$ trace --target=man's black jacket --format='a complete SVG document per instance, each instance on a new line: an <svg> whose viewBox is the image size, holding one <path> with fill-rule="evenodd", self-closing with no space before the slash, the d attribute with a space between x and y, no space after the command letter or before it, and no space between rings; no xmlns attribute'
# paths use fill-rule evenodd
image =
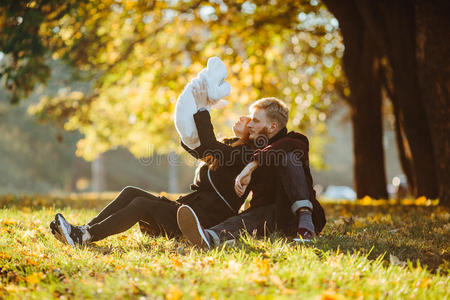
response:
<svg viewBox="0 0 450 300"><path fill-rule="evenodd" d="M225 165L231 167L232 171L238 173L245 165L254 160L258 162L259 167L253 172L251 181L244 195L236 202L236 206L244 200L250 191L253 193L251 203L252 208L259 207L272 204L280 201L274 201L279 197L285 196L279 187L277 172L274 168L277 168L273 159L276 156L268 154L276 150L283 150L285 153L293 151L297 153L302 161L306 179L313 208L313 220L318 234L326 223L323 209L316 199L311 175L309 167L309 160L308 156L309 144L307 137L299 133L293 132L288 133L285 127L273 137L264 143L255 142L254 144L246 144L234 147L228 144L217 141L208 111L200 111L193 115L199 136L201 146L192 150L183 145L184 148L197 158L202 158L210 155L219 160L219 165ZM215 185L226 198L234 199L237 197L234 191L234 183L229 180L224 180L227 176L221 176L220 166L216 171L210 171L211 178ZM279 223L283 223L282 219Z"/></svg>

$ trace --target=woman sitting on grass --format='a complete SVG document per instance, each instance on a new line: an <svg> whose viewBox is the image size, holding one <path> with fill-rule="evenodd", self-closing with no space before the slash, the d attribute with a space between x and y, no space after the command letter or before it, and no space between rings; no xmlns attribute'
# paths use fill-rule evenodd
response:
<svg viewBox="0 0 450 300"><path fill-rule="evenodd" d="M237 159L233 165L222 165L210 156L206 156L203 163L196 169L194 182L191 186L192 192L174 201L170 200L163 196L155 195L136 187L129 186L124 188L115 199L102 209L100 213L86 224L79 226L74 226L67 222L61 213L55 214L55 219L51 222L50 227L56 238L72 246L85 244L103 239L109 236L126 231L138 222L142 231L153 235L166 234L171 237L181 235L177 222L176 215L178 207L182 204L188 205L194 209L202 221L212 226L236 214L245 199L246 195L239 197L235 194L233 189L236 176L240 173L244 165L241 159ZM240 148L239 152L252 154L253 152L247 144L248 132L247 124L249 120L247 117L242 117L233 125L233 131L237 138L224 140L227 144L233 147ZM202 158L203 150L199 148L192 150L182 144L185 149L196 158Z"/></svg>
<svg viewBox="0 0 450 300"><path fill-rule="evenodd" d="M142 231L152 235L165 234L171 237L182 235L177 223L177 211L180 205L185 204L193 209L204 226L211 227L220 223L230 217L236 215L247 196L249 190L239 197L234 190L235 179L247 163L254 159L254 149L248 140L249 132L247 124L250 121L248 117L242 117L233 125L234 138L225 140L224 144L210 138L214 133L209 114L202 112L197 112L194 116L196 127L209 134L199 136L201 145L193 151L182 143L183 148L196 158L204 160L203 164L198 167L195 173L194 184L190 186L193 192L181 197L177 201L172 201L162 196L158 196L135 187L127 187L95 217L86 224L79 226L70 225L61 213L55 214L55 219L50 225L52 232L59 240L72 246L85 244L103 239L109 236L123 232L131 228L134 224L139 223ZM222 150L219 156L215 153L213 158L203 145L219 144ZM205 103L200 102L207 98L200 92L205 90L204 85L201 90L194 92L197 107L205 107ZM277 149L283 149L284 145L281 141Z"/></svg>

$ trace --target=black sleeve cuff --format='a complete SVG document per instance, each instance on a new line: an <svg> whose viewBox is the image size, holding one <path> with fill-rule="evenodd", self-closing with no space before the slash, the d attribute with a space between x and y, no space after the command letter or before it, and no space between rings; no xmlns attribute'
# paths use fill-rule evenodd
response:
<svg viewBox="0 0 450 300"><path fill-rule="evenodd" d="M211 121L210 115L208 110L202 110L204 111L199 111L193 115L196 126L198 133L201 145L206 145L217 141L215 136L213 127Z"/></svg>

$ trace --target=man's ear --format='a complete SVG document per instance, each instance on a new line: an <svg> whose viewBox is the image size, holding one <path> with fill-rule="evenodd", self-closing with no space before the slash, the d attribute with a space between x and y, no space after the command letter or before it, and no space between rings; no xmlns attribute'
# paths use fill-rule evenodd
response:
<svg viewBox="0 0 450 300"><path fill-rule="evenodd" d="M271 124L269 128L269 134L272 134L277 132L278 130L278 123L276 122L271 122Z"/></svg>

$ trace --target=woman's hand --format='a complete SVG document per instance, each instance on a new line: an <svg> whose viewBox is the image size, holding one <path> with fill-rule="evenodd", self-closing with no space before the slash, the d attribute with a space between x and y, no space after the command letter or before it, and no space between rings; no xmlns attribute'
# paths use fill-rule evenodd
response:
<svg viewBox="0 0 450 300"><path fill-rule="evenodd" d="M192 92L197 106L197 110L198 110L207 106L209 102L208 101L207 88L207 84L205 80L201 80L201 81L198 88L194 83L194 87L192 88Z"/></svg>
<svg viewBox="0 0 450 300"><path fill-rule="evenodd" d="M257 165L258 164L254 161L246 165L239 175L236 177L235 182L235 191L238 196L241 197L244 195L245 191L249 184L251 180L251 176L253 171L256 169Z"/></svg>

